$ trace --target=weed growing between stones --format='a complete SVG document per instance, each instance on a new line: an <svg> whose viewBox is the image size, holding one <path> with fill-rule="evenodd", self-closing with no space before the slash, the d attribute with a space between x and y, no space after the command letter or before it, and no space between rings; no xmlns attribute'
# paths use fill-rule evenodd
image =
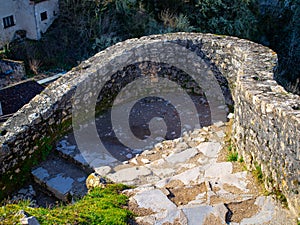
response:
<svg viewBox="0 0 300 225"><path fill-rule="evenodd" d="M253 174L256 179L261 183L263 182L263 176L261 166L256 163L255 164L255 170L253 170Z"/></svg>
<svg viewBox="0 0 300 225"><path fill-rule="evenodd" d="M227 161L231 162L235 161L234 162L238 161L238 153L236 152L232 152L228 154L230 155L227 156Z"/></svg>
<svg viewBox="0 0 300 225"><path fill-rule="evenodd" d="M228 145L227 150L228 150L227 161L232 162L236 162L238 161L242 163L244 161L242 157L239 157L238 153L235 147L232 142L231 138L229 138L229 140L227 142Z"/></svg>
<svg viewBox="0 0 300 225"><path fill-rule="evenodd" d="M276 197L276 198L282 205L284 207L288 209L288 204L286 196L282 193L282 191L275 186L274 181L272 178L268 177L264 177L261 167L257 162L254 163L255 167L255 170L252 171L253 176L255 177L258 183L262 186L264 194L268 196L268 195L272 195ZM271 191L266 190L265 186L263 185L265 180L265 179L269 182L267 183L271 183L273 187Z"/></svg>
<svg viewBox="0 0 300 225"><path fill-rule="evenodd" d="M129 219L133 218L133 214L124 207L127 205L128 197L127 197L119 192L129 187L121 184L112 184L104 188L96 188L92 190L82 199L71 205L65 205L57 206L51 209L49 208L33 208L29 207L30 202L26 201L15 204L8 204L0 208L0 223L9 225L19 223L20 217L16 215L20 210L24 210L29 214L36 217L40 224L50 225L51 224L109 224L114 224L123 225L128 224Z"/></svg>
<svg viewBox="0 0 300 225"><path fill-rule="evenodd" d="M275 196L277 200L279 200L283 207L288 208L288 204L286 196L282 193L282 191L275 187L274 180L270 177L264 177L263 174L261 166L256 162L254 162L254 165L255 169L251 171L251 172L253 176L257 182L257 184L261 186L262 193L267 196L271 195ZM239 156L233 141L232 142L231 135L231 126L229 130L227 134L227 138L226 143L228 153L227 157L227 161L234 162L238 162L242 164L243 170L248 171L249 171L244 163L244 160L242 156L240 158ZM271 183L273 187L273 191L267 191L264 185L265 178L269 183ZM231 125L233 121L231 119Z"/></svg>

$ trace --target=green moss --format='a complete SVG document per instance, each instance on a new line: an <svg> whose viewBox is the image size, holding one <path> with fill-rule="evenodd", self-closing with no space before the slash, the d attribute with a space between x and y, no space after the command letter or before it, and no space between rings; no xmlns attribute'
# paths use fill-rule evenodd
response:
<svg viewBox="0 0 300 225"><path fill-rule="evenodd" d="M96 188L91 191L82 199L71 205L53 207L53 209L45 208L28 208L29 202L21 202L17 204L8 204L0 208L0 221L7 225L19 223L19 218L14 215L20 210L24 210L31 215L36 217L41 225L60 224L108 224L114 224L123 225L128 224L128 220L134 215L130 211L124 208L128 201L128 197L119 193L121 191L128 188L127 186L120 184L112 184L107 186L107 188Z"/></svg>

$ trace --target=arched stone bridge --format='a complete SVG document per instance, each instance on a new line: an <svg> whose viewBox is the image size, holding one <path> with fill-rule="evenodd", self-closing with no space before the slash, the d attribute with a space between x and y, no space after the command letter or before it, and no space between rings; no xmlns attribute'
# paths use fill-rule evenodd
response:
<svg viewBox="0 0 300 225"><path fill-rule="evenodd" d="M113 74L133 64L148 61L167 64L179 62L182 70L192 77L204 92L209 102L213 120L223 119L213 114L218 107L213 103L221 101L230 106L234 100L234 126L232 134L232 139L235 143L239 153L244 159L249 169L260 167L264 175L265 186L269 190L279 190L286 196L289 206L294 212L299 213L300 153L300 97L287 92L273 80L277 57L276 53L266 47L238 38L208 34L190 33L173 33L175 34L156 35L135 39L131 39L108 48L85 61L58 80L50 85L39 95L21 109L0 127L0 146L1 178L0 183L1 197L10 192L23 181L31 166L37 163L38 159L43 158L52 141L59 137L70 128L72 116L72 104L76 105L75 93L79 86L88 95L101 84L114 80ZM209 69L208 75L213 75L213 80L218 83L211 83L209 79L201 83L206 77L197 78L197 69ZM183 54L183 48L192 53L190 57ZM195 55L205 64L200 64L194 59ZM215 90L218 90L222 97L216 95ZM230 89L231 95L227 90L228 85ZM168 48L171 42L173 48ZM174 52L179 51L174 58ZM82 87L88 81L88 85ZM99 95L99 91L93 94ZM214 86L218 84L219 88Z"/></svg>

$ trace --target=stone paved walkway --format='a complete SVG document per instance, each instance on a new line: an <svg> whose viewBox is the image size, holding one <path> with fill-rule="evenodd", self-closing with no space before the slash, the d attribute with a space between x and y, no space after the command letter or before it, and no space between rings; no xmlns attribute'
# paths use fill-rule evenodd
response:
<svg viewBox="0 0 300 225"><path fill-rule="evenodd" d="M87 176L87 183L93 183L94 179L93 172L89 177L88 174L94 170L103 177L115 183L122 183L135 186L134 188L123 192L130 197L128 208L136 214L136 224L145 225L160 225L179 224L198 225L205 224L209 225L230 224L234 225L241 224L245 225L256 224L278 224L282 225L296 224L295 219L290 217L288 210L284 208L271 196L263 196L261 185L256 182L251 173L245 170L240 162L227 162L228 148L226 144L227 138L226 134L230 128L229 123L218 122L211 126L192 131L186 132L180 138L156 144L153 149L141 151L133 151L125 156L128 160L121 163L101 161L101 166L92 169L71 139L67 136L57 144L56 150L59 154L54 154L32 171L35 181L57 198L65 201L82 196L86 193L85 180ZM28 191L20 190L21 194L27 192L34 196L31 185Z"/></svg>
<svg viewBox="0 0 300 225"><path fill-rule="evenodd" d="M242 169L238 162L226 162L225 138L227 126L221 122L212 126L184 134L181 138L156 144L153 149L145 151L128 161L115 167L103 166L95 169L98 173L114 182L138 186L133 189L123 192L130 197L129 208L135 212L138 216L136 220L138 224L160 224L164 225L171 224L187 224L191 225L208 224L289 224L295 224L292 220L288 218L288 212L271 196L265 196L261 194L260 186L256 186L254 179L250 173Z"/></svg>

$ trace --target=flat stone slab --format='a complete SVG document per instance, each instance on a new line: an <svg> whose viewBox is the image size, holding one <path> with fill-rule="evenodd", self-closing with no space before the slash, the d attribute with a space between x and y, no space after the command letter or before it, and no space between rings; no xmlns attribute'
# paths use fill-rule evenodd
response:
<svg viewBox="0 0 300 225"><path fill-rule="evenodd" d="M192 158L196 155L198 154L198 150L194 148L190 148L178 153L176 153L169 156L165 159L168 162L173 164L182 163L187 161Z"/></svg>
<svg viewBox="0 0 300 225"><path fill-rule="evenodd" d="M278 203L276 203L274 199L273 200L271 196L259 196L256 200L254 204L260 207L260 209L257 214L256 214L250 218L245 218L238 224L243 225L249 225L256 224L260 225L265 224L291 224L286 216L283 211L277 207Z"/></svg>
<svg viewBox="0 0 300 225"><path fill-rule="evenodd" d="M202 179L201 178L201 172L199 167L195 167L197 168L190 169L186 171L171 177L167 178L161 180L155 184L158 188L162 188L172 181L179 181L186 185L189 185L193 183L201 183Z"/></svg>
<svg viewBox="0 0 300 225"><path fill-rule="evenodd" d="M218 204L220 205L212 206L208 206L210 205L204 206L190 207L184 208L182 209L187 218L188 222L189 225L204 224L208 224L206 225L212 224L216 224L220 225L222 224L226 224L225 218L228 211L228 209L223 205L225 204Z"/></svg>
<svg viewBox="0 0 300 225"><path fill-rule="evenodd" d="M147 167L150 168L153 172L154 174L161 178L168 177L169 177L175 174L175 170L171 168L163 168Z"/></svg>
<svg viewBox="0 0 300 225"><path fill-rule="evenodd" d="M95 172L102 176L105 176L112 171L112 168L109 166L101 166L103 167L99 167L95 168Z"/></svg>
<svg viewBox="0 0 300 225"><path fill-rule="evenodd" d="M83 196L88 192L86 187L85 182L87 175L85 172L74 165L63 159L59 157L55 156L51 156L51 158L46 161L42 162L39 166L32 171L32 174L36 182L47 189L49 191L56 197L64 201L69 201L73 196L74 198Z"/></svg>
<svg viewBox="0 0 300 225"><path fill-rule="evenodd" d="M180 218L181 214L180 210L177 207L174 203L169 200L163 192L157 189L151 189L153 190L149 190L141 192L136 194L133 198L135 200L139 207L147 209L150 209L155 213L144 220L151 222L151 220L156 223L152 223L154 224L163 224L168 222L173 224L175 220Z"/></svg>
<svg viewBox="0 0 300 225"><path fill-rule="evenodd" d="M215 163L209 166L205 171L205 177L214 177L212 178L218 177L222 177L224 176L232 173L232 168L233 170L232 163L230 162L222 162L220 163Z"/></svg>
<svg viewBox="0 0 300 225"><path fill-rule="evenodd" d="M115 165L118 164L118 160L108 153L109 152L103 151L99 151L100 145L99 148L98 148L91 144L93 142L91 139L90 143L88 137L83 144L82 142L82 147L81 151L79 150L77 145L70 144L67 140L64 139L59 142L56 147L56 151L63 157L72 163L73 163L79 166L83 169L88 173L92 173L95 169L96 168L103 166ZM70 137L71 141L76 143L75 140L72 140L74 138L71 134ZM117 148L118 146L113 145L111 144L110 148Z"/></svg>
<svg viewBox="0 0 300 225"><path fill-rule="evenodd" d="M228 184L229 185L234 186L245 192L248 192L247 185L248 184L247 177L247 173L245 170L244 172L240 172L232 174L227 174L225 175L220 178L220 183L224 184Z"/></svg>
<svg viewBox="0 0 300 225"><path fill-rule="evenodd" d="M90 173L93 171L89 164L78 149L76 145L71 145L68 141L63 139L58 143L56 147L56 151L63 157L72 163L73 163L80 166L81 167L89 173Z"/></svg>
<svg viewBox="0 0 300 225"><path fill-rule="evenodd" d="M217 157L219 152L220 152L221 148L221 144L218 142L203 142L205 143L200 143L197 147L197 149L201 152L207 157Z"/></svg>
<svg viewBox="0 0 300 225"><path fill-rule="evenodd" d="M140 167L133 167L122 169L114 173L111 173L106 176L113 182L120 183L124 182L133 181L139 179L139 177L146 176L150 175L152 171L147 168L142 166Z"/></svg>

